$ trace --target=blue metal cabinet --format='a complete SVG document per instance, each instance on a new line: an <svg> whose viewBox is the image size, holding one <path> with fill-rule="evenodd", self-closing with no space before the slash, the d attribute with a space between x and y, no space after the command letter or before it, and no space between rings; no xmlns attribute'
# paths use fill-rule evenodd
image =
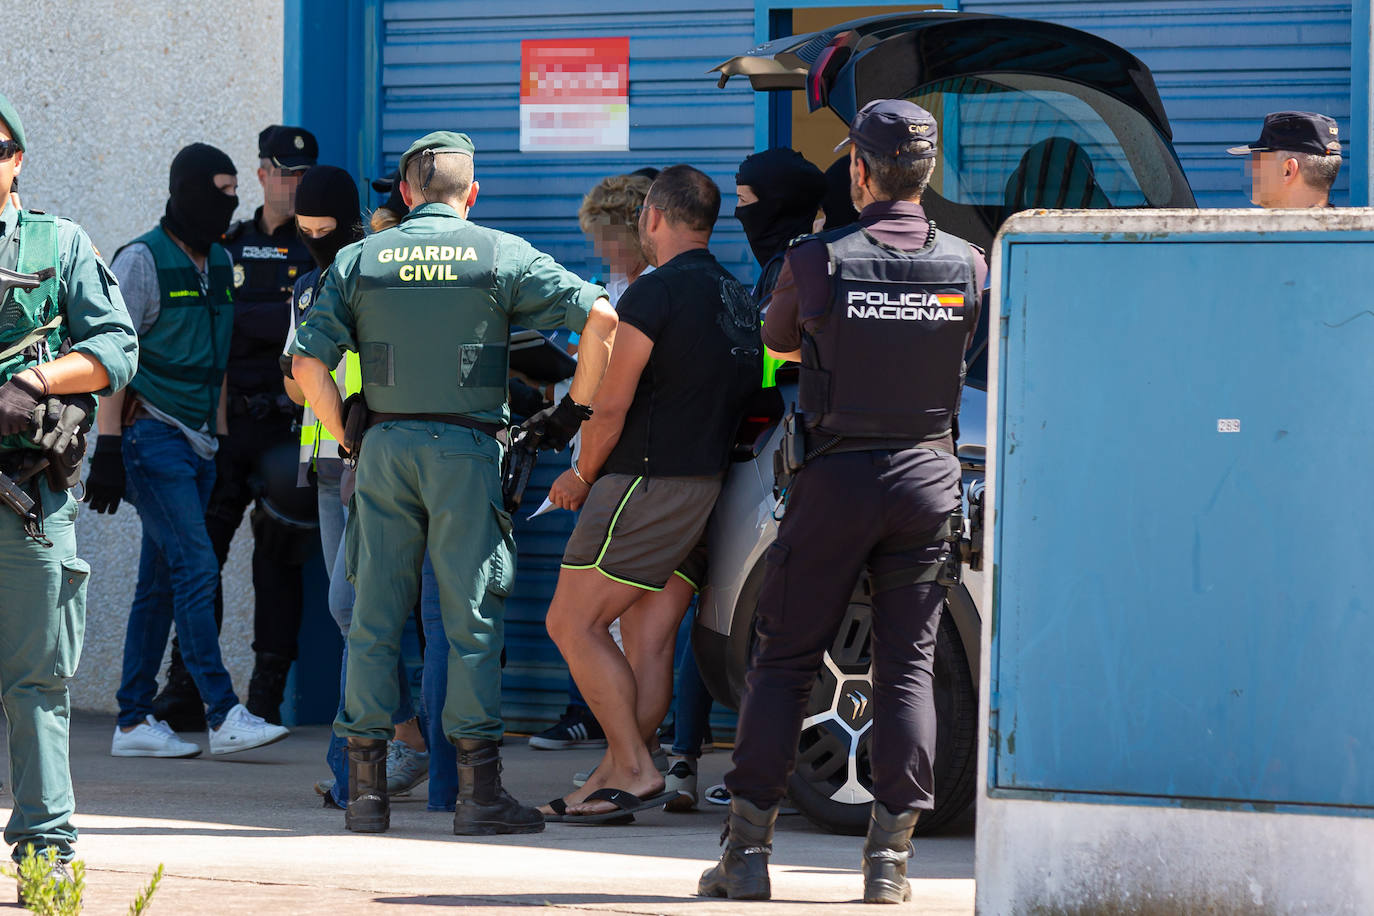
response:
<svg viewBox="0 0 1374 916"><path fill-rule="evenodd" d="M1014 217L1000 235L995 261L1001 321L996 370L995 597L992 627L988 778L990 795L1238 806L1332 806L1374 809L1374 721L1365 706L1374 689L1374 566L1368 558L1374 539L1374 410L1366 393L1374 374L1374 210L1131 212Z"/></svg>

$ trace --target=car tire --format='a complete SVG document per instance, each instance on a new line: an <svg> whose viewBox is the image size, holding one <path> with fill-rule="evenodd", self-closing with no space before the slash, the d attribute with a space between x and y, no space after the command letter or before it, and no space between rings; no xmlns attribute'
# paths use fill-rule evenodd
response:
<svg viewBox="0 0 1374 916"><path fill-rule="evenodd" d="M871 698L872 664L869 651L872 605L864 582L857 587L809 699L798 750L797 765L789 783L788 796L792 805L818 827L838 834L859 835L866 833L872 797L868 754L872 715L857 737L840 722L839 710L847 694L856 691ZM934 664L934 686L937 720L935 773L935 807L921 816L916 833L934 833L964 812L972 801L976 790L978 704L977 689L954 616L946 608L937 635ZM728 650L716 653L727 657L730 704L737 708L747 662L755 637L754 612L757 589L747 588L735 615ZM951 589L947 602L974 602L962 585Z"/></svg>

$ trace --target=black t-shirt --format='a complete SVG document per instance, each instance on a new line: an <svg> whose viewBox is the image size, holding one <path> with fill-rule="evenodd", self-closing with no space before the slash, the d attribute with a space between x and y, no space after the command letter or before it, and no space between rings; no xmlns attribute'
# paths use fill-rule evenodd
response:
<svg viewBox="0 0 1374 916"><path fill-rule="evenodd" d="M759 312L748 290L720 266L707 249L687 251L634 281L616 305L620 322L635 327L653 341L653 349L642 373L620 437L603 468L604 472L649 476L705 476L725 471L744 396L760 386L762 367Z"/></svg>

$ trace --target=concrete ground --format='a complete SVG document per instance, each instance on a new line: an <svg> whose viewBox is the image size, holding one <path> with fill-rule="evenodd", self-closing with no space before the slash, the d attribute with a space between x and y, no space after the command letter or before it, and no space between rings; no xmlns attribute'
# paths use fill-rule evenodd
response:
<svg viewBox="0 0 1374 916"><path fill-rule="evenodd" d="M344 830L342 812L321 808L311 785L328 774L323 762L326 727L303 727L279 745L231 757L166 760L111 758L108 753L113 721L107 717L77 715L72 736L72 762L78 797L79 856L87 865L86 915L125 914L129 903L160 862L167 873L153 902L152 913L263 914L433 913L447 907L473 914L513 914L544 905L578 912L634 914L873 913L859 901L859 838L826 835L797 815L780 819L771 871L774 897L770 904L696 899L697 875L716 857L723 809L703 803L706 810L691 814L641 813L634 824L615 828L550 824L542 835L474 840L452 836L450 814L426 812L423 798L394 801L391 832L383 836L350 834ZM927 914L973 913L973 821L967 817L946 835L918 840L912 868L915 907ZM599 750L535 751L513 736L505 746L505 783L520 800L537 804L568 790L571 773L595 765ZM719 781L729 762L727 751L702 757L701 790ZM0 883L0 912L18 911L11 891ZM0 817L8 818L9 794L0 792Z"/></svg>

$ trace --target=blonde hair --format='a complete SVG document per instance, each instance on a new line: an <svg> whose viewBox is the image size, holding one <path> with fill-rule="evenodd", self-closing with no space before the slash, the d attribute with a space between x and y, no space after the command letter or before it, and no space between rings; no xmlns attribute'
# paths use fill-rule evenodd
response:
<svg viewBox="0 0 1374 916"><path fill-rule="evenodd" d="M611 176L600 181L584 198L578 212L579 224L584 233L590 233L594 227L611 225L626 228L635 244L639 245L637 211L642 206L652 184L647 176L634 174Z"/></svg>
<svg viewBox="0 0 1374 916"><path fill-rule="evenodd" d="M369 222L372 232L376 233L399 224L402 217L386 207L378 207L371 215Z"/></svg>

